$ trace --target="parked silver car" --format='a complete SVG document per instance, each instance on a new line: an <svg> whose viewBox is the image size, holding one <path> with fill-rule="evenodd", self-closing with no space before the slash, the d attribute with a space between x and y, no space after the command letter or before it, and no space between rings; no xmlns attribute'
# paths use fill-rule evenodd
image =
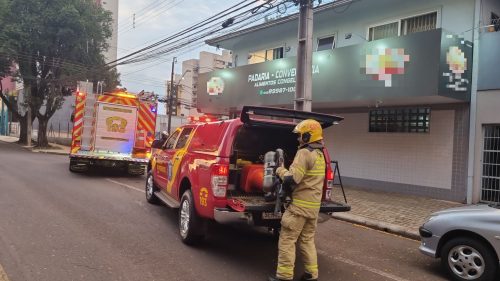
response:
<svg viewBox="0 0 500 281"><path fill-rule="evenodd" d="M420 251L429 256L436 258L441 258L441 263L444 269L449 273L453 280L472 280L481 281L500 280L498 273L500 249L500 207L496 206L480 205L473 205L469 206L449 209L434 213L430 216L420 229L421 242Z"/></svg>

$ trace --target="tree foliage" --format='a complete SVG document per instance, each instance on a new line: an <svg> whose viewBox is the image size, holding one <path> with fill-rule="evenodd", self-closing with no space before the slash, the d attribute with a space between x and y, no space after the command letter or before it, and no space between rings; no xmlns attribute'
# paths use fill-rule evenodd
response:
<svg viewBox="0 0 500 281"><path fill-rule="evenodd" d="M49 119L62 104L65 96L70 95L78 80L87 80L91 81L108 80L108 84L115 86L118 82L118 76L115 70L110 70L105 67L104 53L108 48L106 41L112 34L111 25L112 21L111 13L105 10L93 0L0 0L7 1L8 11L3 20L3 28L0 35L3 39L0 43L0 57L14 62L18 66L18 70L8 73L24 83L24 94L25 100L39 122L38 146L47 146L46 127Z"/></svg>

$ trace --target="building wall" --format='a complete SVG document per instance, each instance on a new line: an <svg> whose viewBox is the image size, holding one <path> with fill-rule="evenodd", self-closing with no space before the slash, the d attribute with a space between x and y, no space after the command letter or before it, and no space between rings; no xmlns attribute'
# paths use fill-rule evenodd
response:
<svg viewBox="0 0 500 281"><path fill-rule="evenodd" d="M339 114L345 118L340 124L325 130L325 140L333 160L338 160L343 182L348 185L380 190L399 192L457 201L465 200L466 180L467 133L468 111L466 106L442 106L437 109L432 109L431 114L430 133L368 133L368 111Z"/></svg>
<svg viewBox="0 0 500 281"><path fill-rule="evenodd" d="M64 102L61 107L61 108L56 111L53 116L49 119L48 126L48 134L52 136L51 134L59 134L59 130L61 133L67 133L72 131L73 124L71 121L71 115L74 109L75 97L73 96L65 97ZM38 119L35 119L33 123L33 128L38 130Z"/></svg>
<svg viewBox="0 0 500 281"><path fill-rule="evenodd" d="M473 203L480 201L481 181L482 169L481 165L482 161L483 139L483 133L484 125L500 124L500 114L498 113L500 102L500 90L481 91L477 93L477 108L479 109L477 112L475 139L474 180L473 178Z"/></svg>
<svg viewBox="0 0 500 281"><path fill-rule="evenodd" d="M111 12L113 21L112 24L112 29L113 29L111 38L108 39L109 48L105 55L107 62L113 61L117 59L118 32L118 18L119 4L119 0L98 0L103 8Z"/></svg>
<svg viewBox="0 0 500 281"><path fill-rule="evenodd" d="M412 1L378 0L376 1L359 1L354 3L343 14L330 10L316 13L314 23L313 46L316 50L318 38L330 35L335 35L336 47L340 47L362 43L367 37L368 27L419 14L438 10L438 26L455 33L460 33L470 30L473 26L474 6L474 1L466 0L426 0ZM297 45L297 21L294 21L268 28L233 39L234 43L231 43L236 66L247 65L249 53L259 50L283 46L290 47L288 52L284 52L285 57L296 57ZM464 39L471 40L471 32L464 32ZM351 39L344 39L347 33L352 33Z"/></svg>
<svg viewBox="0 0 500 281"><path fill-rule="evenodd" d="M192 112L194 107L193 105L195 102L197 92L196 91L198 79L199 69L199 59L191 59L182 62L182 72L186 73L182 82L184 90L185 96L183 100L186 103L180 107L180 116L186 116L193 115Z"/></svg>
<svg viewBox="0 0 500 281"><path fill-rule="evenodd" d="M179 116L194 116L199 115L196 109L197 88L198 80L198 74L203 73L210 72L214 70L227 68L232 66L232 51L223 50L221 55L204 51L200 52L199 59L191 59L182 62L182 72L185 73L184 78L181 82L183 89L182 104L179 111Z"/></svg>

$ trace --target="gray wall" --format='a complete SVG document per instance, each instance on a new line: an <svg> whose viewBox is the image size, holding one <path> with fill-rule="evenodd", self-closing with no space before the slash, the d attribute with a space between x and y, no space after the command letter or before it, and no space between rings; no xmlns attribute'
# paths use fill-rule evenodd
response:
<svg viewBox="0 0 500 281"><path fill-rule="evenodd" d="M68 132L68 124L69 126L69 132L71 132L73 124L70 119L74 108L74 104L75 100L74 96L67 96L61 108L56 111L53 116L49 119L48 126L48 134L52 126L52 128L57 135L59 132L59 125L61 132ZM33 124L33 129L38 129L38 121L36 118ZM44 111L43 107L41 110Z"/></svg>
<svg viewBox="0 0 500 281"><path fill-rule="evenodd" d="M479 69L478 86L478 90L483 90L500 89L500 78L499 74L500 56L499 52L500 50L500 32L486 32L480 34L479 53Z"/></svg>

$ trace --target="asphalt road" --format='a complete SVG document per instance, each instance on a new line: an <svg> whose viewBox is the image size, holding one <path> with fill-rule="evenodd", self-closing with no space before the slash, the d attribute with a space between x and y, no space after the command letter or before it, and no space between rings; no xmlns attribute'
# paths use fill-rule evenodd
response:
<svg viewBox="0 0 500 281"><path fill-rule="evenodd" d="M3 267L10 281L33 280L39 281L96 280L265 280L266 276L274 272L277 252L277 244L271 235L262 230L216 225L210 227L208 240L202 245L194 248L186 246L180 241L177 231L177 212L166 207L149 205L145 200L143 191L144 177L128 177L112 171L95 171L88 174L73 174L68 171L68 157L28 152L14 144L0 143L0 281ZM388 280L392 281L421 280L446 280L439 268L438 261L422 256L418 251L419 242L331 219L319 225L317 239L321 280ZM299 265L295 270L298 277L304 269Z"/></svg>

